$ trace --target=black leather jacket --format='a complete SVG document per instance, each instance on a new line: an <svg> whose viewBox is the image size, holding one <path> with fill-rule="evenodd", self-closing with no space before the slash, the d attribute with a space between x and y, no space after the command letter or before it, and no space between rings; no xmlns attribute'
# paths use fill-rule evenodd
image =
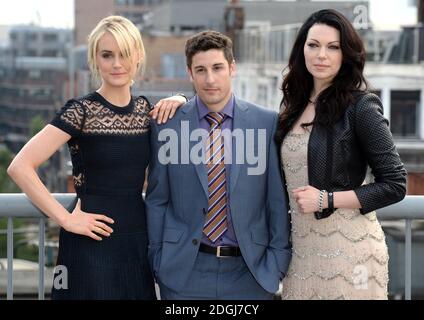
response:
<svg viewBox="0 0 424 320"><path fill-rule="evenodd" d="M331 128L326 128L314 126L311 132L308 149L308 168L309 184L317 189L331 191L339 191L354 190L362 207L360 211L364 214L400 201L404 198L406 191L406 171L397 152L388 126L388 122L383 116L382 104L377 95L367 93L357 97L357 102L347 108L343 117ZM363 185L367 170L368 164L375 179L373 183ZM331 214L328 209L320 213L315 213L316 219L325 218Z"/></svg>

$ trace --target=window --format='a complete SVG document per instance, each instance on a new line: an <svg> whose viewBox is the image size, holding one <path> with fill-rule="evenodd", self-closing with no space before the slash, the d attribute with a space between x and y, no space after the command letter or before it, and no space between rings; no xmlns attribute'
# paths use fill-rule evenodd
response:
<svg viewBox="0 0 424 320"><path fill-rule="evenodd" d="M58 54L57 50L55 50L47 49L49 50L45 50L42 52L42 56L45 57L57 57L58 55Z"/></svg>
<svg viewBox="0 0 424 320"><path fill-rule="evenodd" d="M161 55L161 73L162 77L167 78L179 78L186 79L187 77L186 70L185 55L178 53L169 53Z"/></svg>
<svg viewBox="0 0 424 320"><path fill-rule="evenodd" d="M25 36L25 40L28 41L32 41L37 39L37 34L35 33L26 33Z"/></svg>
<svg viewBox="0 0 424 320"><path fill-rule="evenodd" d="M47 33L43 35L43 40L46 42L50 42L57 41L58 39L58 35L56 34L51 33Z"/></svg>
<svg viewBox="0 0 424 320"><path fill-rule="evenodd" d="M257 99L257 103L261 105L266 106L268 101L268 90L266 85L264 84L259 84L258 87Z"/></svg>
<svg viewBox="0 0 424 320"><path fill-rule="evenodd" d="M418 138L419 130L419 115L420 95L420 91L391 91L391 130L394 136L398 137L407 138Z"/></svg>
<svg viewBox="0 0 424 320"><path fill-rule="evenodd" d="M26 56L30 57L34 57L37 56L37 51L32 49L28 49L30 50L26 50L25 55Z"/></svg>
<svg viewBox="0 0 424 320"><path fill-rule="evenodd" d="M153 4L154 1L152 0L133 0L133 4L136 5L149 5Z"/></svg>
<svg viewBox="0 0 424 320"><path fill-rule="evenodd" d="M30 70L28 73L28 77L31 79L39 79L41 76L41 71L39 70Z"/></svg>
<svg viewBox="0 0 424 320"><path fill-rule="evenodd" d="M247 87L245 82L242 82L241 85L241 96L243 99L247 99Z"/></svg>

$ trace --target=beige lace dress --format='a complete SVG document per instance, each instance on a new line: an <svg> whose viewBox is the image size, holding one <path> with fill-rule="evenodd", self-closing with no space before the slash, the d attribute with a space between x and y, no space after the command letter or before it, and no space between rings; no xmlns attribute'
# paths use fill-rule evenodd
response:
<svg viewBox="0 0 424 320"><path fill-rule="evenodd" d="M308 184L307 157L307 149L310 132L306 131L299 134L289 133L284 140L281 147L282 165L285 175L289 196L292 225L292 236L293 256L287 275L283 281L282 299L387 299L388 267L388 253L384 234L374 212L363 215L356 209L338 209L330 217L318 220L311 214L302 214L298 212L298 207L291 193L292 189Z"/></svg>

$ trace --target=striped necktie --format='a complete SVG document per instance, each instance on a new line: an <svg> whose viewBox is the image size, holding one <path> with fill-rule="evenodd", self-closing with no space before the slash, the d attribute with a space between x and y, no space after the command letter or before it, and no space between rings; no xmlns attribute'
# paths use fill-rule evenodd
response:
<svg viewBox="0 0 424 320"><path fill-rule="evenodd" d="M227 207L226 184L226 176L224 160L224 143L221 129L221 125L226 116L222 113L211 112L206 117L206 118L210 125L210 129L206 145L206 161L208 181L208 191L209 195L208 200L208 208L206 218L206 222L203 229L203 233L213 242L215 242L224 234L227 229Z"/></svg>

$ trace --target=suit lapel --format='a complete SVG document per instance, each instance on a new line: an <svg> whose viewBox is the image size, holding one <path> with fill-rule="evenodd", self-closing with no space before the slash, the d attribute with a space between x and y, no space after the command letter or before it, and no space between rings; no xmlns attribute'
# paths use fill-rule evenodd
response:
<svg viewBox="0 0 424 320"><path fill-rule="evenodd" d="M237 98L235 100L233 122L233 130L240 129L245 133L245 129L247 128L247 116L248 106ZM230 168L230 192L232 193L237 182L242 164L237 164L236 161L237 160L236 153L236 141L233 135L232 142L232 160ZM238 152L243 152L243 161L245 161L245 154L246 150L238 150ZM243 134L243 139L245 139L245 134ZM245 144L245 140L243 144Z"/></svg>
<svg viewBox="0 0 424 320"><path fill-rule="evenodd" d="M199 117L198 110L196 104L196 99L191 99L186 105L182 107L182 111L184 115L181 120L180 125L181 130L181 121L188 121L190 128L190 134L194 130L199 128ZM207 173L205 164L201 163L202 164L193 164L200 182L207 197L208 197L208 184ZM191 152L192 148L199 142L197 141L189 141L189 152ZM189 138L188 136L183 138Z"/></svg>

